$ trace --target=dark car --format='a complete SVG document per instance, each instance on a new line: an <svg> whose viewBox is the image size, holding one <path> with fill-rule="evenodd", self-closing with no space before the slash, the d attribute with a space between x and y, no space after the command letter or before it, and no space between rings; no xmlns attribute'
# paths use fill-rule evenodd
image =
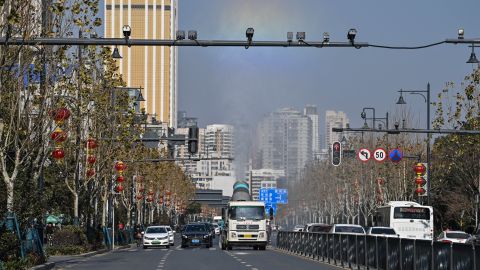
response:
<svg viewBox="0 0 480 270"><path fill-rule="evenodd" d="M203 223L197 223L193 224L187 224L182 232L182 240L181 247L184 248L191 246L201 246L203 245L208 248L212 247L213 242L209 227Z"/></svg>

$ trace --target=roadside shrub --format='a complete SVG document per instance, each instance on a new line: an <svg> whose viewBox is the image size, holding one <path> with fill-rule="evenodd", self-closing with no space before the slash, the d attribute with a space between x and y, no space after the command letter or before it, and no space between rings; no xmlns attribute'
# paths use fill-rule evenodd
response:
<svg viewBox="0 0 480 270"><path fill-rule="evenodd" d="M61 228L63 229L55 231L52 238L52 245L55 246L82 246L87 245L88 241L84 231L82 228L71 225L68 225Z"/></svg>
<svg viewBox="0 0 480 270"><path fill-rule="evenodd" d="M4 232L0 232L0 261L6 262L8 261L12 261L16 260L19 256L18 251L19 253L20 244L17 237L14 233L7 231L2 231Z"/></svg>
<svg viewBox="0 0 480 270"><path fill-rule="evenodd" d="M76 255L84 253L91 251L89 247L87 246L80 246L76 245L74 246L68 245L70 246L50 246L46 248L46 251L50 256L55 255Z"/></svg>

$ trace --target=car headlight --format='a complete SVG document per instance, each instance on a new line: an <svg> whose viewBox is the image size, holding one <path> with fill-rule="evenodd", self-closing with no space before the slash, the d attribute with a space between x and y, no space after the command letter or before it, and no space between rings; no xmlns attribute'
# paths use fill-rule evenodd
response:
<svg viewBox="0 0 480 270"><path fill-rule="evenodd" d="M168 239L168 236L163 236L165 237L160 237L160 240L163 240Z"/></svg>
<svg viewBox="0 0 480 270"><path fill-rule="evenodd" d="M203 238L206 239L210 236L208 235L204 235Z"/></svg>
<svg viewBox="0 0 480 270"><path fill-rule="evenodd" d="M144 239L147 240L154 240L155 238L146 237L145 235Z"/></svg>
<svg viewBox="0 0 480 270"><path fill-rule="evenodd" d="M231 235L232 238L236 238L237 236L235 232L232 232Z"/></svg>
<svg viewBox="0 0 480 270"><path fill-rule="evenodd" d="M260 232L259 235L260 238L264 238L265 237L265 233L264 232Z"/></svg>
<svg viewBox="0 0 480 270"><path fill-rule="evenodd" d="M182 238L187 239L189 237L186 235L182 235Z"/></svg>

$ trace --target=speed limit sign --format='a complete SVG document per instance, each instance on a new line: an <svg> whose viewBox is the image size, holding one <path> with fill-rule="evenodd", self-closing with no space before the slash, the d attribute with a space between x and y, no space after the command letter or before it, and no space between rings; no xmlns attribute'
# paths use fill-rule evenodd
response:
<svg viewBox="0 0 480 270"><path fill-rule="evenodd" d="M385 150L382 148L378 148L374 150L373 154L373 158L378 162L382 162L386 159L387 155Z"/></svg>

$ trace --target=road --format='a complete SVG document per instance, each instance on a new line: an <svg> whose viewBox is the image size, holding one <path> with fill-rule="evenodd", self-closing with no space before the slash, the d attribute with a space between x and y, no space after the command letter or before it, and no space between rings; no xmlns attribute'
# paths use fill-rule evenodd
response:
<svg viewBox="0 0 480 270"><path fill-rule="evenodd" d="M223 251L218 247L218 236L215 240L215 246L209 249L205 248L188 248L184 249L180 248L180 243L177 238L175 245L169 249L161 248L149 249L145 250L137 247L97 255L92 257L84 258L77 258L64 262L57 262L55 269L72 269L79 270L88 269L119 270L123 269L130 270L172 270L176 269L189 270L210 270L214 269L237 270L266 270L270 269L279 270L283 270L300 269L304 270L313 269L341 269L336 267L324 264L303 258L286 254L270 249L265 251L261 251L244 248L235 248L230 251Z"/></svg>

